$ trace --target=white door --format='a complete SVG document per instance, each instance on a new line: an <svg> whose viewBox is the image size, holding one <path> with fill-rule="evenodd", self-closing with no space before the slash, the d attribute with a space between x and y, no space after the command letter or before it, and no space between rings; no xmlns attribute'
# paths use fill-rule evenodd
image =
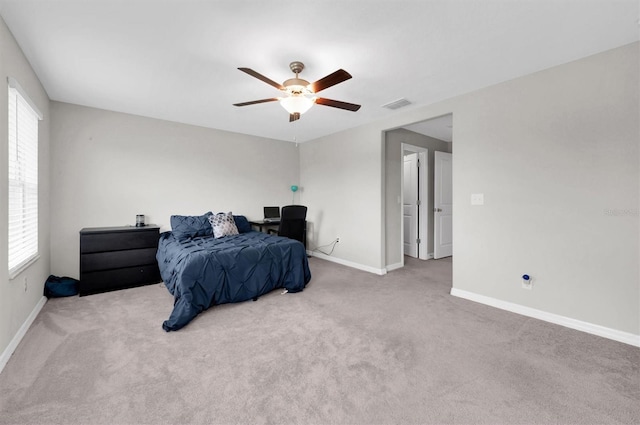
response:
<svg viewBox="0 0 640 425"><path fill-rule="evenodd" d="M418 153L413 153L404 156L403 202L403 226L404 232L403 236L404 246L404 254L416 258L418 255L418 165Z"/></svg>
<svg viewBox="0 0 640 425"><path fill-rule="evenodd" d="M435 151L434 178L434 259L452 256L452 154L450 153Z"/></svg>

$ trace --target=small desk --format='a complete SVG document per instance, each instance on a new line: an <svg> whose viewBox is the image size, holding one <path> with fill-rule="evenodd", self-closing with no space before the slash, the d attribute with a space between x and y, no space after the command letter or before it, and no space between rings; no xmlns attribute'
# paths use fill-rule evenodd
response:
<svg viewBox="0 0 640 425"><path fill-rule="evenodd" d="M279 226L279 222L266 222L263 220L256 220L252 221L249 221L249 225L258 227L259 231L263 232L264 230L263 229L269 230L270 229L275 229L277 230Z"/></svg>
<svg viewBox="0 0 640 425"><path fill-rule="evenodd" d="M256 220L252 221L249 221L250 225L258 227L259 231L263 233L265 228L267 233L269 233L269 230L273 229L277 232L279 228L280 222L266 222L263 220ZM306 219L304 222L304 230L301 241L306 248ZM297 239L296 237L292 239Z"/></svg>

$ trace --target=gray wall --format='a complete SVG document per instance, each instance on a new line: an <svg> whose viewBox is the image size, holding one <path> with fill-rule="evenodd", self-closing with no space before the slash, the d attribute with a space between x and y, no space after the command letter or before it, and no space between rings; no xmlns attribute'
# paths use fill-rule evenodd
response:
<svg viewBox="0 0 640 425"><path fill-rule="evenodd" d="M502 84L465 97L454 115L454 135L456 142L454 157L454 284L456 288L635 334L640 334L638 247L639 217L638 157L639 139L639 42ZM524 272L534 276L534 290L528 291L520 289L519 278ZM485 207L474 207L469 204L470 193L485 193Z"/></svg>
<svg viewBox="0 0 640 425"><path fill-rule="evenodd" d="M250 136L56 102L52 102L52 223L52 274L78 276L79 229L86 227L135 224L135 214L146 214L146 222L160 225L162 231L170 230L170 215L198 215L207 212L231 211L252 218L262 218L264 205L286 205L292 202L291 184L299 184L298 149L293 143Z"/></svg>
<svg viewBox="0 0 640 425"><path fill-rule="evenodd" d="M401 252L403 242L401 231L402 206L396 201L401 194L401 174L403 170L403 159L402 144L404 143L428 149L428 197L431 208L427 208L427 219L428 237L426 242L428 253L432 254L434 245L433 232L434 221L433 208L435 151L452 152L452 143L450 143L404 129L396 129L385 132L385 223L386 245L386 259L385 266L395 265L402 261Z"/></svg>
<svg viewBox="0 0 640 425"><path fill-rule="evenodd" d="M341 240L335 247L332 255L348 264L355 264L374 272L379 272L383 263L383 247L381 243L382 203L381 181L382 153L382 132L377 127L360 127L322 138L314 142L307 142L300 145L300 167L303 203L308 206L308 249L328 244L338 236Z"/></svg>
<svg viewBox="0 0 640 425"><path fill-rule="evenodd" d="M454 247L453 280L454 288L628 333L640 335L639 246L639 119L639 43L635 43L421 108L415 108L362 127L324 137L301 145L301 181L305 188L305 203L322 212L322 221L315 226L313 237L322 242L338 236L342 237L333 256L381 271L386 263L385 179L387 175L383 131L453 112L455 149L453 161L454 214L453 219ZM535 278L532 292L520 288L520 276L525 272ZM485 206L470 206L471 193L485 193Z"/></svg>
<svg viewBox="0 0 640 425"><path fill-rule="evenodd" d="M2 354L42 297L44 283L49 273L50 265L49 245L50 211L49 207L50 173L49 166L50 162L49 131L50 121L48 96L1 17L0 20L0 100L0 164L0 199L2 199L0 211L0 272L0 354ZM8 197L8 101L8 89L7 80L9 76L16 79L39 109L43 116L43 120L39 122L39 159L38 164L39 194L39 215L38 240L40 259L9 282L8 277L7 250L8 232L7 226L8 220L6 204ZM27 279L28 289L24 289L24 278Z"/></svg>

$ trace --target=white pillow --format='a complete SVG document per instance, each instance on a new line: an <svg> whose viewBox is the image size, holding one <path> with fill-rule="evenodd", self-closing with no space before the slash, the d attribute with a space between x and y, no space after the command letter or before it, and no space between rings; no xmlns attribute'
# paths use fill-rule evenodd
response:
<svg viewBox="0 0 640 425"><path fill-rule="evenodd" d="M215 238L220 238L224 236L231 235L235 235L240 234L238 230L233 217L232 212L226 213L220 213L213 215L209 216L209 221L213 229L213 233Z"/></svg>

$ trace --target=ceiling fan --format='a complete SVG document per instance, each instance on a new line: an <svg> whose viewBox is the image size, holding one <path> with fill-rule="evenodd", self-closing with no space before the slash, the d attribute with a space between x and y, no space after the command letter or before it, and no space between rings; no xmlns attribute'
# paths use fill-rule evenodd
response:
<svg viewBox="0 0 640 425"><path fill-rule="evenodd" d="M233 104L239 107L268 102L277 101L289 112L289 121L292 122L298 120L302 114L309 110L314 103L355 112L360 109L361 105L324 98L316 96L317 93L325 89L352 78L350 74L342 69L336 71L313 83L307 81L299 78L299 74L304 68L304 63L297 61L290 63L290 70L296 74L295 78L288 79L282 85L249 68L237 68L240 70L280 90L284 93L284 97L277 97Z"/></svg>

